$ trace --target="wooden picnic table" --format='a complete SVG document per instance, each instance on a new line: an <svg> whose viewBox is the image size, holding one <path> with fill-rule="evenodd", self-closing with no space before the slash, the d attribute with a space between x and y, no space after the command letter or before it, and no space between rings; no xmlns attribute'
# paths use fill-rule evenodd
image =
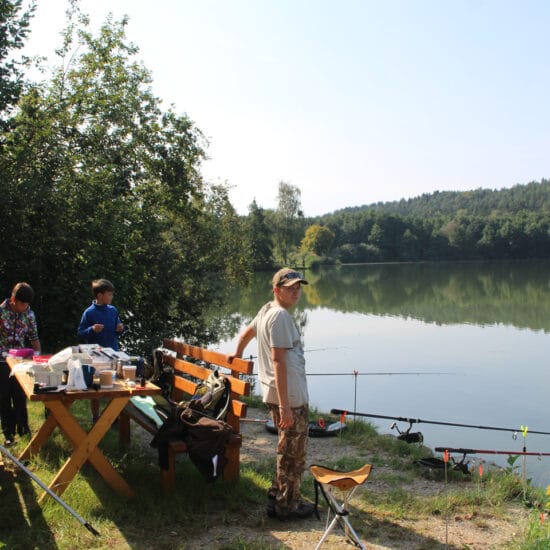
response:
<svg viewBox="0 0 550 550"><path fill-rule="evenodd" d="M123 381L115 381L113 388L107 388L80 390L70 390L42 393L34 393L34 377L13 367L22 363L17 358L8 356L6 360L29 400L43 402L48 412L44 422L19 457L21 461L25 460L38 453L56 427L59 427L64 436L73 448L73 452L58 472L48 488L60 496L85 463L89 462L114 490L128 497L134 496L134 491L108 460L99 448L99 444L132 396L160 395L161 389L149 382L143 387L128 388ZM82 400L103 399L109 400L107 405L89 431L83 428L76 417L71 413L71 408L76 401ZM48 494L44 493L40 501Z"/></svg>

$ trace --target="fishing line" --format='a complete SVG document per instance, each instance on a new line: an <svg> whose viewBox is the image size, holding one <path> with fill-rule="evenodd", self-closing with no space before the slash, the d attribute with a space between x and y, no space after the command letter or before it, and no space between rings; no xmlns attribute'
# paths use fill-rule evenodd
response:
<svg viewBox="0 0 550 550"><path fill-rule="evenodd" d="M423 375L455 375L455 373L442 372L408 371L401 371L393 372L387 371L389 372L355 372L325 373L306 373L307 376L340 376L344 375L361 376L381 376L404 375L416 375L414 376Z"/></svg>
<svg viewBox="0 0 550 550"><path fill-rule="evenodd" d="M455 373L441 372L431 372L417 371L407 372L403 371L393 372L357 372L331 372L327 373L317 372L306 372L306 376L394 376L411 375L411 376L434 375L455 375ZM250 375L252 376L256 376L259 374L255 372Z"/></svg>

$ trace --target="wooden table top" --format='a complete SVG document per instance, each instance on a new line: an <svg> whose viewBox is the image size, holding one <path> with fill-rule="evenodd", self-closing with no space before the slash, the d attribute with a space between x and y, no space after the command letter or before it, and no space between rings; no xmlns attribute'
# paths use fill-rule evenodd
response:
<svg viewBox="0 0 550 550"><path fill-rule="evenodd" d="M34 377L26 372L16 370L15 375L27 397L30 401L43 401L56 400L67 397L73 400L124 397L137 395L141 396L152 395L161 395L161 389L157 386L149 382L142 388L137 382L135 387L129 388L124 381L115 380L112 388L100 388L97 390L91 388L84 390L76 390L68 389L60 391L56 391L40 393L34 393L34 387L35 381ZM7 356L6 361L11 368L32 361L21 361L14 357Z"/></svg>

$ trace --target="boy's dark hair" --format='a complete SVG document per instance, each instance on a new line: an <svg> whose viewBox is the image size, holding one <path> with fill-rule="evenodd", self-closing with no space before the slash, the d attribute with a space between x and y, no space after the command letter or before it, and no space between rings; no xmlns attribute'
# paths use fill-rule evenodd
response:
<svg viewBox="0 0 550 550"><path fill-rule="evenodd" d="M12 292L13 297L21 302L26 303L31 303L34 297L34 292L32 288L28 283L24 282L18 282L14 287Z"/></svg>
<svg viewBox="0 0 550 550"><path fill-rule="evenodd" d="M92 292L96 298L99 293L110 292L114 292L115 289L113 284L109 280L105 279L98 279L93 281L92 282Z"/></svg>

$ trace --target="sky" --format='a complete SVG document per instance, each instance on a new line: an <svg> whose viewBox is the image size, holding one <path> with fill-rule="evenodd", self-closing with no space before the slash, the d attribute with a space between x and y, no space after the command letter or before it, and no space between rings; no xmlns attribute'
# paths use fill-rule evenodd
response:
<svg viewBox="0 0 550 550"><path fill-rule="evenodd" d="M230 200L240 214L246 214L253 199L262 208L276 208L280 180L300 188L304 216L316 216L351 206L411 198L436 191L461 191L482 188L501 189L550 177L550 44L547 39L550 22L550 2L541 0L184 0L81 0L80 5L97 26L111 13L116 19L128 15L127 38L140 48L137 56L152 73L154 91L166 109L172 104L179 114L185 113L209 139L208 158L201 170L207 182L231 185ZM25 53L45 55L55 63L54 49L61 44L60 32L65 24L66 0L39 0Z"/></svg>

